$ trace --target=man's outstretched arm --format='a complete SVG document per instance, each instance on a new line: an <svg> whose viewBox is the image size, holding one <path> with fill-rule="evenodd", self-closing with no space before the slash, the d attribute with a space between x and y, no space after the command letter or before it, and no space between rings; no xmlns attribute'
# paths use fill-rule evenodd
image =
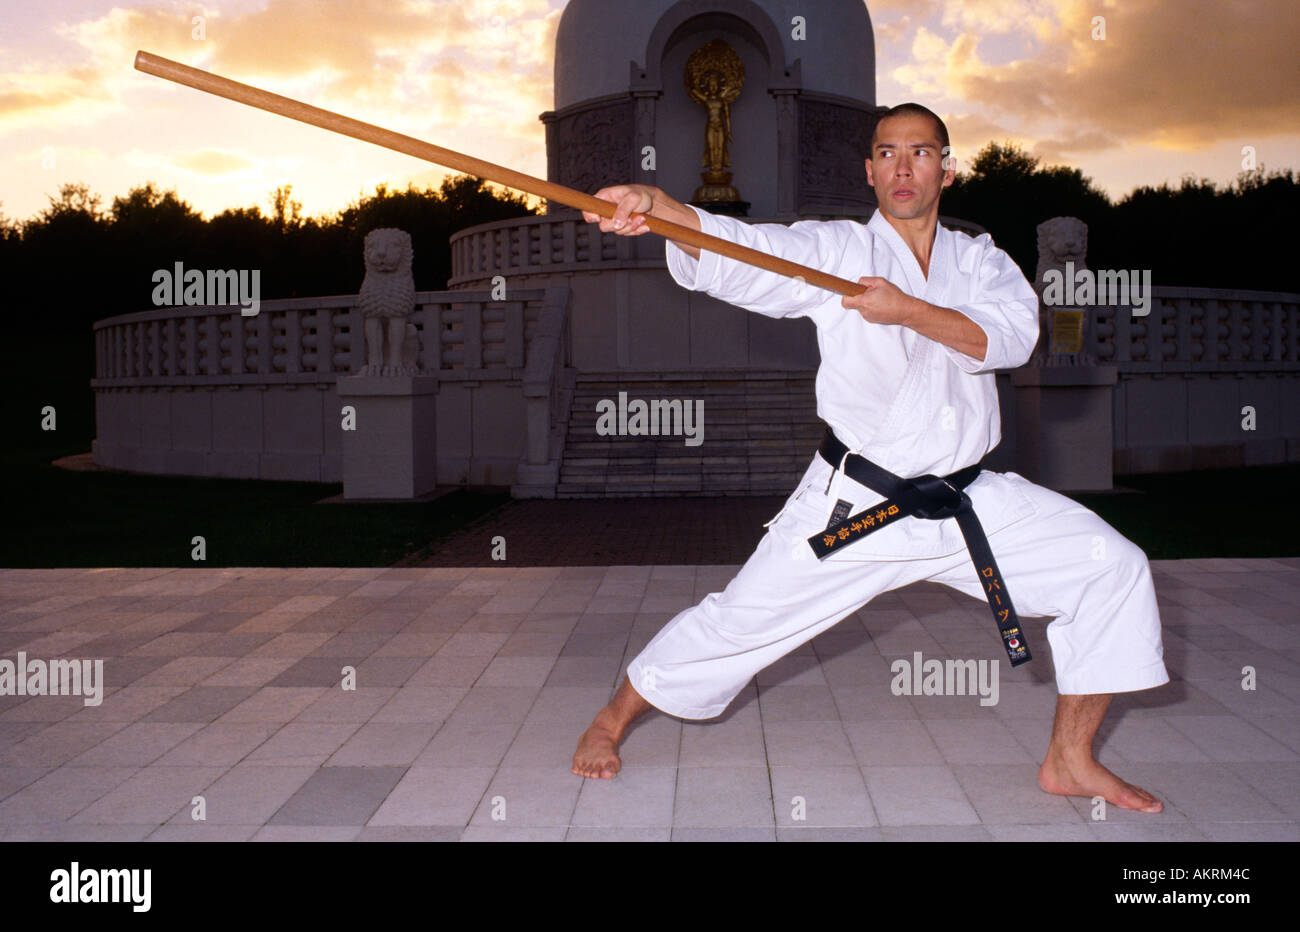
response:
<svg viewBox="0 0 1300 932"><path fill-rule="evenodd" d="M842 298L842 306L856 309L870 323L906 326L927 337L980 361L984 360L987 350L987 335L981 327L961 312L937 306L918 298L908 295L887 279L876 277L864 277L857 280L868 289L860 295Z"/></svg>
<svg viewBox="0 0 1300 932"><path fill-rule="evenodd" d="M736 218L712 214L681 203L652 186L629 184L600 189L595 196L615 204L615 215L609 219L584 211L582 216L589 224L598 222L600 231L633 236L648 232L647 224L637 219L646 214L815 269L832 271L843 258L848 233L845 225L802 220L788 225L776 223L747 223ZM790 318L810 315L834 296L835 292L807 284L801 276L791 277L670 239L671 247L665 249L665 260L672 279L684 288L705 293L726 303L773 318Z"/></svg>
<svg viewBox="0 0 1300 932"><path fill-rule="evenodd" d="M985 358L988 340L985 331L968 317L957 310L933 305L921 299L906 296L915 306L905 325L921 334L982 362Z"/></svg>

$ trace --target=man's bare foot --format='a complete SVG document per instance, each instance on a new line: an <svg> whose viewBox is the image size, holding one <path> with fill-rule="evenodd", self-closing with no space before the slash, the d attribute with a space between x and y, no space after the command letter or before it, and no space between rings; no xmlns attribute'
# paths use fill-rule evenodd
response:
<svg viewBox="0 0 1300 932"><path fill-rule="evenodd" d="M618 772L621 766L621 761L617 753L618 741L614 733L599 721L599 716L581 737L574 758L572 772L577 775L589 778L612 779Z"/></svg>
<svg viewBox="0 0 1300 932"><path fill-rule="evenodd" d="M1092 758L1077 756L1068 762L1064 756L1050 750L1037 776L1040 786L1046 792L1067 796L1102 797L1109 803L1122 808L1154 813L1162 811L1163 803L1146 791L1122 780Z"/></svg>
<svg viewBox="0 0 1300 932"><path fill-rule="evenodd" d="M611 702L598 713L587 730L582 736L574 756L572 773L587 778L612 779L622 767L618 749L631 723L651 708L650 704L634 690L626 676Z"/></svg>

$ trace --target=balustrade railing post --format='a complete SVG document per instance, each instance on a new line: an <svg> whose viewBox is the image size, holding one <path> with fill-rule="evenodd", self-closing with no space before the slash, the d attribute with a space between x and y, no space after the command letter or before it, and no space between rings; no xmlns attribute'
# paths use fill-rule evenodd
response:
<svg viewBox="0 0 1300 932"><path fill-rule="evenodd" d="M320 308L315 313L315 324L317 344L316 349L316 373L333 373L334 340L333 314L335 309L330 308Z"/></svg>
<svg viewBox="0 0 1300 932"><path fill-rule="evenodd" d="M525 306L523 302L510 302L505 309L505 359L506 365L512 368L522 368L525 362L524 315Z"/></svg>
<svg viewBox="0 0 1300 932"><path fill-rule="evenodd" d="M157 377L162 374L161 343L161 329L159 320L153 320L149 322L148 333L148 356L149 360L148 371L149 377Z"/></svg>
<svg viewBox="0 0 1300 932"><path fill-rule="evenodd" d="M166 344L165 348L166 370L166 375L174 377L179 375L178 342L178 321L173 317L166 320Z"/></svg>
<svg viewBox="0 0 1300 932"><path fill-rule="evenodd" d="M469 369L480 369L484 366L482 349L483 305L480 301L458 305L464 310L463 324L464 368Z"/></svg>
<svg viewBox="0 0 1300 932"><path fill-rule="evenodd" d="M243 375L246 371L246 347L248 336L246 332L245 319L242 315L236 314L230 317L230 341L231 375Z"/></svg>
<svg viewBox="0 0 1300 932"><path fill-rule="evenodd" d="M256 336L256 342L258 349L258 373L264 375L273 372L273 353L270 314L263 310L253 319Z"/></svg>
<svg viewBox="0 0 1300 932"><path fill-rule="evenodd" d="M302 371L301 359L303 350L302 344L301 311L291 310L285 313L285 350L286 356L285 371L289 373L297 373Z"/></svg>
<svg viewBox="0 0 1300 932"><path fill-rule="evenodd" d="M205 319L207 327L207 351L205 356L207 375L221 375L221 335L220 318L215 315L207 315Z"/></svg>
<svg viewBox="0 0 1300 932"><path fill-rule="evenodd" d="M562 262L566 264L575 264L577 260L577 251L576 236L577 224L568 222L563 222L559 224L562 235Z"/></svg>

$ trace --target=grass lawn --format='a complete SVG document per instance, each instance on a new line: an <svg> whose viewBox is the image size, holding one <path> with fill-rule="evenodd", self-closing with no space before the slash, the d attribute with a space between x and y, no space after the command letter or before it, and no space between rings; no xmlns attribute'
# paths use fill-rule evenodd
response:
<svg viewBox="0 0 1300 932"><path fill-rule="evenodd" d="M1078 494L1070 496L1101 517L1144 550L1148 559L1300 557L1300 534L1296 533L1299 514L1292 491L1300 480L1300 464L1115 477L1116 487L1133 493Z"/></svg>
<svg viewBox="0 0 1300 932"><path fill-rule="evenodd" d="M341 484L189 478L101 472L73 472L51 466L53 458L84 451L84 442L69 448L53 447L0 453L0 475L9 494L4 514L8 529L0 538L0 567L187 566L385 566L510 500L507 494L458 491L432 502L415 504L314 504L343 490ZM191 559L194 536L206 539L206 562Z"/></svg>

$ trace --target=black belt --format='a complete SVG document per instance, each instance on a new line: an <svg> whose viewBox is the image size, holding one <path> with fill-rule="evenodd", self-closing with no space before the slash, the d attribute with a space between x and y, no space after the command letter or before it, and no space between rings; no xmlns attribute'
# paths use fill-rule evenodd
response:
<svg viewBox="0 0 1300 932"><path fill-rule="evenodd" d="M841 510L838 505L826 530L807 539L819 559L848 544L902 518L910 516L935 520L952 517L957 520L1003 641L1011 666L1015 667L1032 659L1013 606L970 498L963 490L980 474L978 463L943 477L928 474L905 480L859 455L851 454L845 459L848 448L828 429L818 451L836 469L843 459L845 473L857 482L885 497L884 501L855 515L846 516L848 504Z"/></svg>

